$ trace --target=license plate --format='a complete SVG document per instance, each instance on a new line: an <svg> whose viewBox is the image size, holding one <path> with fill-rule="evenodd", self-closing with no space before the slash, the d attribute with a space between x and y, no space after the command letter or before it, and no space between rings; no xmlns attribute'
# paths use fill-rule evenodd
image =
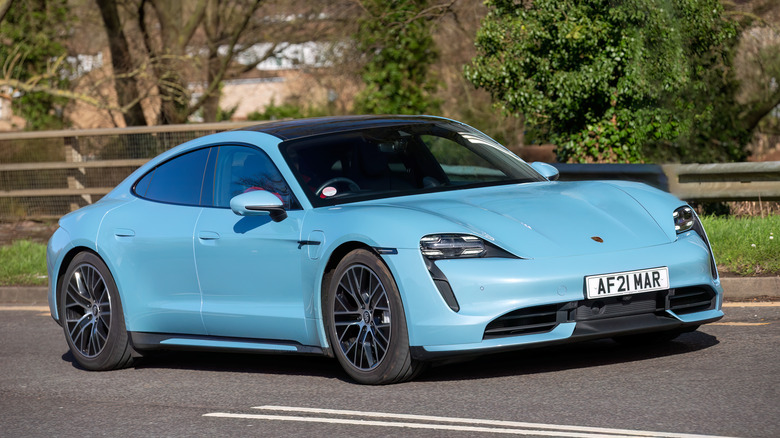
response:
<svg viewBox="0 0 780 438"><path fill-rule="evenodd" d="M587 298L590 299L633 294L669 289L668 267L660 267L656 268L591 276L585 277Z"/></svg>

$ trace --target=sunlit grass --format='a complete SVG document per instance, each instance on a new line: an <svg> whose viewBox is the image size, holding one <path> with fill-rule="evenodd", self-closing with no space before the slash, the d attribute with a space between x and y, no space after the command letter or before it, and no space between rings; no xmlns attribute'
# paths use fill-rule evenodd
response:
<svg viewBox="0 0 780 438"><path fill-rule="evenodd" d="M46 268L46 247L45 245L24 240L14 241L11 245L0 246L0 286L28 286L47 285Z"/></svg>
<svg viewBox="0 0 780 438"><path fill-rule="evenodd" d="M741 275L780 275L780 215L771 215L765 218L757 217L717 217L713 216L703 217L702 220L711 243L720 272L726 271Z"/></svg>

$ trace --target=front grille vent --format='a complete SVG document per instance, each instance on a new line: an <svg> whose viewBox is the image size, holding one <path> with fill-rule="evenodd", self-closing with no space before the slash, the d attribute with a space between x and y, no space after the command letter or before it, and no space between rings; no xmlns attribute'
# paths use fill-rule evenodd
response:
<svg viewBox="0 0 780 438"><path fill-rule="evenodd" d="M571 319L575 321L581 321L603 319L624 316L652 313L662 311L664 306L662 298L666 296L666 291L660 291L634 295L628 295L592 300L578 301L576 309L572 312Z"/></svg>
<svg viewBox="0 0 780 438"><path fill-rule="evenodd" d="M522 335L544 333L551 331L557 326L558 312L560 305L546 305L520 309L506 314L492 321L487 327L484 334L484 339L496 338L517 335Z"/></svg>
<svg viewBox="0 0 780 438"><path fill-rule="evenodd" d="M669 306L670 310L677 314L687 314L714 309L716 303L715 294L710 288L702 287L689 287L676 289L673 295L669 297Z"/></svg>

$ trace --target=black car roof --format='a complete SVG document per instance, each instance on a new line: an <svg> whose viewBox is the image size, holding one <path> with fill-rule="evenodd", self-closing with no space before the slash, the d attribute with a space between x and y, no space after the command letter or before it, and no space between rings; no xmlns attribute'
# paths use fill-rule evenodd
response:
<svg viewBox="0 0 780 438"><path fill-rule="evenodd" d="M442 118L430 116L374 115L358 115L356 116L339 116L289 120L269 122L238 129L244 131L253 131L266 133L277 137L283 140L289 140L322 134L398 125L407 125L437 122L447 122L452 123L452 121Z"/></svg>

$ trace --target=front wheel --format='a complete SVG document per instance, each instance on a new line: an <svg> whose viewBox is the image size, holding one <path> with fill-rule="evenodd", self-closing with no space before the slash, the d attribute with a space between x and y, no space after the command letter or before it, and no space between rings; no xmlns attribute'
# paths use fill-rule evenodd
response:
<svg viewBox="0 0 780 438"><path fill-rule="evenodd" d="M125 326L120 300L114 280L106 265L96 254L84 252L75 256L59 286L58 295L58 312L68 345L76 361L83 367L90 370L106 370L122 368L130 366L133 360L131 348Z"/></svg>
<svg viewBox="0 0 780 438"><path fill-rule="evenodd" d="M359 383L376 385L402 382L411 379L422 370L422 364L411 358L405 316L400 294L389 270L379 258L367 250L357 249L347 254L328 278L329 282L323 301L323 315L328 339L336 357L346 372Z"/></svg>

